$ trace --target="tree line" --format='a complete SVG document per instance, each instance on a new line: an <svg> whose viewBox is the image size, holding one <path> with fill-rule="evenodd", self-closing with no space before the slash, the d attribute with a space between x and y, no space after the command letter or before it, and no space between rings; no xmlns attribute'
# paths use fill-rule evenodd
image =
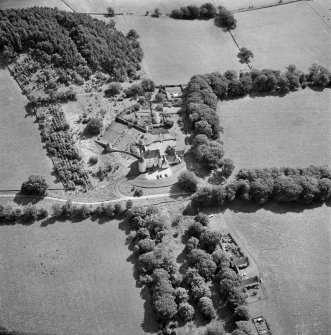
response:
<svg viewBox="0 0 331 335"><path fill-rule="evenodd" d="M283 168L245 169L240 170L233 181L224 186L206 187L200 187L192 197L192 204L196 207L218 206L223 204L228 201L238 200L249 201L253 201L260 205L270 201L275 201L281 203L301 203L308 204L314 202L325 202L331 198L331 168L324 166L310 166L306 168L291 168L287 167Z"/></svg>
<svg viewBox="0 0 331 335"><path fill-rule="evenodd" d="M40 63L52 64L58 67L74 69L79 73L89 73L83 69L87 67L94 71L101 70L108 73L116 79L131 77L139 69L143 54L141 47L135 35L125 36L116 29L113 21L106 23L98 19L94 19L89 15L71 12L61 11L56 8L51 8L31 7L33 8L0 10L0 54L8 61L12 61L21 53L28 53Z"/></svg>
<svg viewBox="0 0 331 335"><path fill-rule="evenodd" d="M228 29L232 29L236 28L236 20L231 12L222 6L215 7L212 3L205 3L199 7L195 5L191 5L183 7L179 9L175 9L171 12L170 17L174 19L189 20L194 20L196 19L201 20L205 20L214 19L215 25Z"/></svg>
<svg viewBox="0 0 331 335"><path fill-rule="evenodd" d="M289 65L286 71L282 73L278 70L265 69L261 70L254 69L250 71L238 73L233 70L229 70L222 74L217 72L201 75L196 75L191 78L186 89L183 108L189 120L189 125L193 133L193 140L192 151L198 162L212 169L221 167L231 173L233 168L233 162L228 159L223 159L224 153L219 136L223 130L216 112L217 101L232 98L243 97L248 94L285 94L308 86L323 89L331 85L331 74L329 70L322 66L317 64L313 64L306 73L297 69L295 65Z"/></svg>

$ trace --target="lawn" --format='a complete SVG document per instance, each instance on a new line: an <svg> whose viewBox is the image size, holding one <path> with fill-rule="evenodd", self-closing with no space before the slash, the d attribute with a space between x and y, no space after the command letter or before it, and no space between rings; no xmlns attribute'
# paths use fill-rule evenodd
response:
<svg viewBox="0 0 331 335"><path fill-rule="evenodd" d="M235 172L242 168L283 166L302 167L312 165L331 164L331 132L330 128L331 120L330 108L331 104L331 92L327 89L322 92L307 89L292 93L284 97L258 97L254 98L248 97L242 99L219 102L218 112L224 131L222 138L226 155L233 159L236 167Z"/></svg>
<svg viewBox="0 0 331 335"><path fill-rule="evenodd" d="M156 84L186 84L192 76L196 74L219 71L223 72L229 69L233 69L237 70L244 69L244 65L239 63L237 57L238 49L231 38L230 34L224 32L215 26L212 20L208 21L193 21L173 20L167 17L156 19L150 17L140 16L116 16L117 28L126 33L131 29L135 29L140 36L141 45L144 51L143 68L147 76L155 81Z"/></svg>
<svg viewBox="0 0 331 335"><path fill-rule="evenodd" d="M331 57L330 53L331 41L329 37L330 31L330 24L326 17L322 17L321 13L327 15L327 6L323 1L311 2L302 1L298 3L236 14L237 23L237 27L233 32L240 45L248 48L252 50L254 54L254 58L252 62L252 66L258 69L269 68L283 70L290 64L295 64L298 68L306 71L312 63L317 63L325 66L331 68Z"/></svg>
<svg viewBox="0 0 331 335"><path fill-rule="evenodd" d="M1 135L0 148L1 157L0 162L0 189L20 189L22 182L26 180L32 174L39 174L44 176L47 180L50 186L54 187L55 176L51 175L53 168L52 161L46 154L46 150L43 149L37 124L35 122L35 117L26 115L25 107L28 101L21 91L15 80L11 77L7 69L0 69L0 133ZM60 183L55 187L63 187Z"/></svg>
<svg viewBox="0 0 331 335"><path fill-rule="evenodd" d="M329 265L330 245L329 241L331 208L326 205L315 208L305 208L301 206L267 205L263 208L249 204L236 204L225 210L224 217L227 223L236 233L239 237L239 243L245 246L258 265L268 299L260 302L248 305L254 317L261 315L266 317L271 326L272 334L279 335L288 335L329 334L329 324L328 305L330 276Z"/></svg>
<svg viewBox="0 0 331 335"><path fill-rule="evenodd" d="M42 228L39 223L28 226L17 225L0 227L0 262L1 266L0 289L0 324L14 330L37 333L76 335L111 335L115 334L138 335L148 332L155 332L153 316L149 306L140 295L142 290L136 287L131 260L131 252L126 244L126 234L119 221L102 223L87 221L75 223L67 222L57 222Z"/></svg>

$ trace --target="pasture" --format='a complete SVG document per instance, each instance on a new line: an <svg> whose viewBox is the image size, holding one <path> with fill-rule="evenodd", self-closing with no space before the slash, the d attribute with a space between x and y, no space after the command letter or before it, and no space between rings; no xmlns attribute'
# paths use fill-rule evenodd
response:
<svg viewBox="0 0 331 335"><path fill-rule="evenodd" d="M165 1L161 0L83 0L85 1L77 0L66 0L65 2L76 11L90 13L105 13L107 7L110 6L118 13L134 13L145 14L146 11L153 12L155 8L158 8L162 14L170 13L173 9L177 9L183 6L194 5L200 6L206 2L206 0L169 0ZM240 8L246 8L250 6L265 5L276 3L279 2L276 0L215 0L211 2L216 6L222 5L231 10L234 10Z"/></svg>
<svg viewBox="0 0 331 335"><path fill-rule="evenodd" d="M224 142L225 155L235 161L235 172L242 168L265 167L279 167L283 166L302 167L312 165L322 165L331 163L331 131L330 127L331 121L330 109L331 105L331 93L329 89L319 92L308 89L290 93L284 97L272 96L251 98L247 97L237 100L221 101L218 105L218 114L225 132L221 137Z"/></svg>
<svg viewBox="0 0 331 335"><path fill-rule="evenodd" d="M132 253L126 244L126 234L119 221L112 221L101 224L87 220L79 223L59 222L43 227L38 223L28 226L17 225L0 227L0 263L1 267L0 288L0 324L14 330L41 334L92 335L113 335L117 334L138 335L154 331L153 314L149 309L149 304L144 302L140 295L140 288L137 288L133 272L133 265L129 258Z"/></svg>
<svg viewBox="0 0 331 335"><path fill-rule="evenodd" d="M235 16L237 20L237 28L232 32L241 47L246 47L253 51L254 57L252 61L252 66L258 69L269 68L284 71L286 66L290 64L295 64L297 68L306 71L313 62L330 68L331 64L331 57L330 53L331 45L331 41L329 37L330 31L330 21L321 15L322 13L327 15L327 6L323 1L311 2L303 1L301 2L249 12L237 13Z"/></svg>
<svg viewBox="0 0 331 335"><path fill-rule="evenodd" d="M329 265L330 245L329 241L331 212L328 204L315 208L304 207L296 205L285 205L268 204L263 208L250 204L232 204L225 212L223 216L228 226L235 231L240 240L240 244L245 247L258 265L268 299L258 303L250 304L249 307L253 315L264 315L270 324L273 335L297 335L330 334L328 308L330 269Z"/></svg>
<svg viewBox="0 0 331 335"><path fill-rule="evenodd" d="M0 147L0 189L20 189L22 183L32 174L39 174L45 177L51 188L55 186L54 182L55 178L52 174L53 166L51 159L46 155L46 151L42 145L40 136L38 126L35 122L35 115L27 116L25 108L28 101L21 91L19 87L7 69L0 69L0 132L1 136ZM57 187L62 187L62 184L57 184Z"/></svg>
<svg viewBox="0 0 331 335"><path fill-rule="evenodd" d="M246 67L239 63L237 57L238 50L230 35L215 26L212 20L208 21L193 21L173 20L167 17L161 17L157 19L151 17L139 16L116 16L117 28L126 34L131 29L135 29L140 36L140 40L144 53L143 64L143 68L148 78L151 78L157 84L186 84L193 75L201 73L214 72L218 71L223 72L229 69L241 70Z"/></svg>

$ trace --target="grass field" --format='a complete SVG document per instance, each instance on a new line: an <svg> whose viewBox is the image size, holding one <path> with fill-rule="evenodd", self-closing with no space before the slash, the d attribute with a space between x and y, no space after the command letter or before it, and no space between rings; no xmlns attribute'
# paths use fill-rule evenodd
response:
<svg viewBox="0 0 331 335"><path fill-rule="evenodd" d="M224 32L215 26L212 21L191 21L175 20L165 17L157 19L141 16L121 16L116 17L117 27L125 33L134 28L140 36L141 45L144 51L143 67L147 76L152 79L158 84L183 84L187 83L191 76L196 74L219 71L223 72L230 68L237 70L245 67L239 63L236 56L238 51L229 34Z"/></svg>
<svg viewBox="0 0 331 335"><path fill-rule="evenodd" d="M1 136L0 147L0 189L20 189L22 182L26 180L32 174L39 174L44 176L50 185L54 187L54 177L51 173L53 169L51 159L46 156L46 150L43 149L37 124L34 123L35 117L26 115L25 107L28 101L25 96L23 96L19 87L15 81L10 75L7 69L0 69L0 132ZM62 187L62 184L56 184L56 187Z"/></svg>
<svg viewBox="0 0 331 335"><path fill-rule="evenodd" d="M85 12L104 13L107 7L110 6L117 12L145 13L147 10L151 12L158 7L163 14L169 13L174 9L193 4L200 6L206 2L206 0L166 0L168 1L160 0L83 0L85 1L77 0L65 0L74 10ZM240 8L246 8L253 5L253 6L277 3L279 0L215 0L211 2L216 6L222 5L232 10Z"/></svg>
<svg viewBox="0 0 331 335"><path fill-rule="evenodd" d="M307 89L292 93L284 97L259 97L253 98L247 97L242 99L219 102L218 112L224 131L223 139L226 156L233 159L236 167L235 171L241 168L284 166L300 167L312 165L331 164L331 131L330 127L331 121L330 109L331 105L331 93L329 89L319 92Z"/></svg>
<svg viewBox="0 0 331 335"><path fill-rule="evenodd" d="M299 69L306 70L313 63L317 63L331 68L331 58L330 51L331 47L330 32L330 21L318 13L325 13L327 16L327 7L323 1L311 2L302 1L298 3L236 14L237 23L237 27L233 32L240 45L248 48L252 50L254 54L254 58L252 61L252 66L259 69L268 68L283 70L290 64L295 64Z"/></svg>
<svg viewBox="0 0 331 335"><path fill-rule="evenodd" d="M239 242L245 246L258 265L265 286L268 299L249 306L255 316L264 315L270 323L273 335L305 335L330 334L330 311L329 307L330 287L330 268L329 264L330 246L329 242L331 213L329 205L325 205L315 208L304 208L292 205L287 207L270 204L261 209L251 204L239 204L225 210L224 217L227 222L240 238Z"/></svg>
<svg viewBox="0 0 331 335"><path fill-rule="evenodd" d="M102 224L88 220L80 223L58 222L41 228L39 223L28 226L0 226L0 263L1 267L0 288L0 324L11 329L39 333L75 335L79 334L86 335L139 335L154 330L153 315L140 296L140 288L136 287L132 264L128 258L132 254L125 242L125 230L119 229L120 221L113 221Z"/></svg>

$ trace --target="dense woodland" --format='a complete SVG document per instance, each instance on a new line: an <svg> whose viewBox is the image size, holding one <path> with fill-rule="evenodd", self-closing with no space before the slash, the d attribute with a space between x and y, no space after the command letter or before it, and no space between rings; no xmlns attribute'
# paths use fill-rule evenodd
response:
<svg viewBox="0 0 331 335"><path fill-rule="evenodd" d="M131 36L126 37L116 29L113 21L105 22L84 14L61 11L55 8L50 8L32 7L34 8L0 10L0 54L9 61L14 60L20 53L28 53L40 63L51 64L57 67L74 69L81 77L88 77L91 71L101 70L109 74L116 80L133 76L139 68L143 53L136 38Z"/></svg>

